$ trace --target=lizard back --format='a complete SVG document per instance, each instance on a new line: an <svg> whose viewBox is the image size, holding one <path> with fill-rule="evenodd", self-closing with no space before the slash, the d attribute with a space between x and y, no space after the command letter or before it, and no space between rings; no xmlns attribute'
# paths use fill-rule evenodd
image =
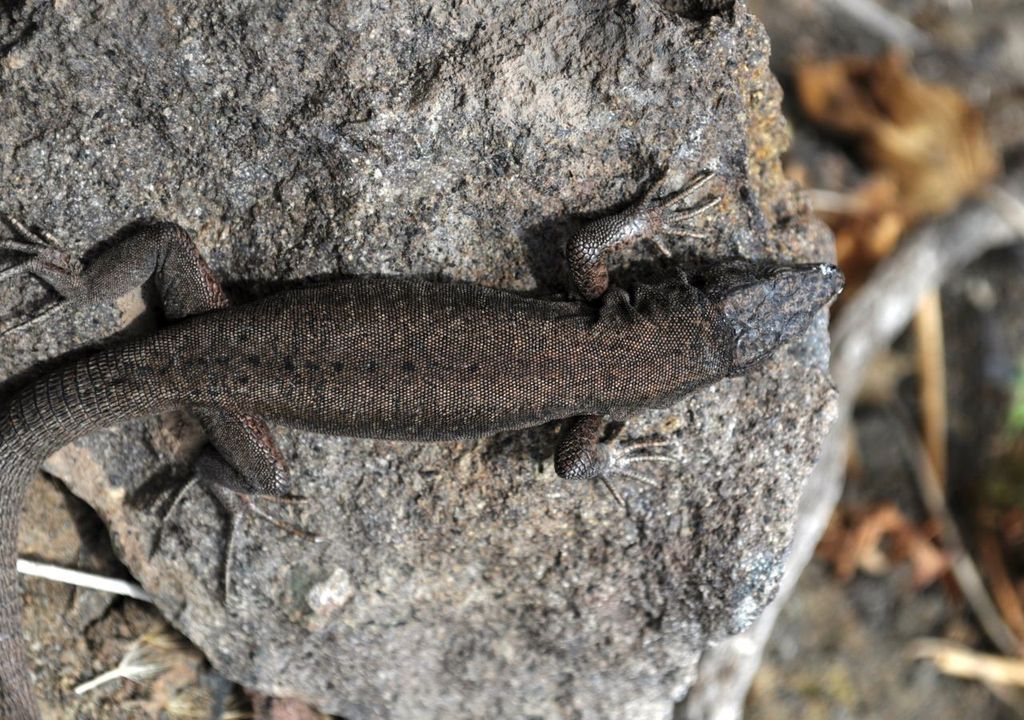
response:
<svg viewBox="0 0 1024 720"><path fill-rule="evenodd" d="M610 292L599 307L584 302L531 298L512 292L459 283L438 283L398 278L357 278L299 290L181 321L156 334L148 343L148 360L135 361L136 372L152 376L155 385L166 388L168 375L182 391L182 404L225 407L297 427L338 435L411 440L436 440L485 435L581 414L622 414L642 408L662 405L728 373L731 334L696 290L683 282Z"/></svg>

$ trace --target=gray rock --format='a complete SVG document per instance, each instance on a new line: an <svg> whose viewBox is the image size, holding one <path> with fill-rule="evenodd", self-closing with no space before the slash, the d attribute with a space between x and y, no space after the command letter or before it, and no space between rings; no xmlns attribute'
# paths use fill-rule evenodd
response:
<svg viewBox="0 0 1024 720"><path fill-rule="evenodd" d="M349 273L421 275L548 294L570 290L561 247L582 220L621 207L662 167L676 186L701 167L714 170L723 204L702 224L707 240L670 240L677 261L734 255L782 259L829 259L830 238L780 171L779 156L788 141L764 33L741 2L353 2L339 4L67 3L25 5L1 21L0 173L3 209L53 231L79 254L135 218L170 218L193 229L204 254L238 300L306 279ZM224 675L266 693L299 697L345 717L667 717L692 680L695 664L708 641L746 628L774 593L802 486L833 414L824 320L753 376L721 382L672 409L627 419L626 437L674 436L681 448L681 464L657 469L660 489L620 484L628 514L600 487L570 485L553 474L554 427L466 442L425 445L323 437L279 428L276 434L307 504L283 511L327 538L313 545L250 518L243 521L231 552L234 588L225 605L221 598L227 519L208 496L193 488L173 512L151 557L160 511L149 496L188 475L188 457L201 441L194 424L180 414L139 421L85 439L51 459L48 467L105 517L119 553L171 621L199 645ZM12 377L47 358L118 331L142 307L129 299L114 307L60 314L44 327L4 337L3 375ZM624 250L612 262L621 283L666 271L649 245ZM53 296L26 278L0 304L5 322L33 312ZM148 312L125 332L144 331L159 315Z"/></svg>

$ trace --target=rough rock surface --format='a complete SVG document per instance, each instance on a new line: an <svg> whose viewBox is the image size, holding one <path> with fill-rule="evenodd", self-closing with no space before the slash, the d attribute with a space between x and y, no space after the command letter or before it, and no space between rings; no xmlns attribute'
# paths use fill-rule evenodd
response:
<svg viewBox="0 0 1024 720"><path fill-rule="evenodd" d="M784 259L828 259L830 239L780 173L778 158L787 141L765 35L741 2L646 0L606 3L579 0L210 4L145 2L16 4L0 13L0 208L53 231L80 255L136 218L166 217L192 228L207 259L238 300L304 280L350 272L419 275L552 294L569 291L561 248L581 220L623 206L659 167L677 185L699 168L713 169L723 202L703 224L707 240L671 240L676 261L735 255ZM327 538L316 546L247 519L235 539L233 592L221 601L227 519L208 496L193 489L173 512L151 557L161 506L151 499L188 476L188 458L201 441L193 423L179 414L139 421L81 440L47 465L107 520L116 549L172 622L199 645L223 674L262 692L300 697L345 717L666 717L691 682L695 664L708 640L745 628L773 594L801 488L833 412L824 323L750 377L721 382L670 410L625 419L625 437L673 436L682 462L659 470L660 488L620 485L630 504L626 513L599 487L569 485L553 475L554 427L468 442L425 445L321 437L280 428L276 434L307 503L289 513ZM111 307L59 314L44 326L3 337L2 375L22 377L45 360L122 329L143 307L136 296ZM0 321L13 322L53 297L25 278L0 294ZM617 255L613 280L651 279L666 269L647 245ZM148 312L124 332L143 332L159 315Z"/></svg>

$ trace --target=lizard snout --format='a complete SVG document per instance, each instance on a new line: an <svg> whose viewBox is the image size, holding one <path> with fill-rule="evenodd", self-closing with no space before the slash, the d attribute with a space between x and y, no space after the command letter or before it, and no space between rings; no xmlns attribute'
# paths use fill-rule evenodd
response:
<svg viewBox="0 0 1024 720"><path fill-rule="evenodd" d="M772 265L750 275L745 282L735 283L716 303L735 333L736 342L733 358L733 371L738 372L763 359L780 346L803 333L819 310L828 306L843 289L845 282L842 272L833 264Z"/></svg>

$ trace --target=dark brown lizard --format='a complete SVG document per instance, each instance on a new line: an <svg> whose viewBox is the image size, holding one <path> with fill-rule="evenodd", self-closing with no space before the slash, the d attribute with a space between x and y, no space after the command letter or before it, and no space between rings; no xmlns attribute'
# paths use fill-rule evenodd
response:
<svg viewBox="0 0 1024 720"><path fill-rule="evenodd" d="M83 270L52 241L11 220L21 239L0 240L0 249L27 254L29 259L0 275L30 272L77 306L115 299L153 276L171 323L152 335L101 349L29 383L0 403L0 717L11 720L38 718L25 666L14 560L18 516L26 485L46 456L76 438L128 419L183 407L195 413L207 431L211 447L201 456L204 481L246 494L280 496L288 490L287 470L266 426L269 421L327 434L401 440L430 441L475 437L569 418L555 454L555 469L561 477L583 480L628 471L629 457L598 441L605 416L624 417L641 409L668 406L698 388L756 366L782 344L804 332L811 320L842 288L842 274L828 264L778 265L735 260L712 264L698 273L628 290L609 288L604 255L623 244L664 234L691 234L684 222L715 204L713 199L687 207L684 198L708 178L705 174L682 190L659 198L647 197L627 211L589 223L570 241L566 254L583 301L539 299L473 285L394 278L356 278L280 293L232 308L184 229L170 223L138 228Z"/></svg>

